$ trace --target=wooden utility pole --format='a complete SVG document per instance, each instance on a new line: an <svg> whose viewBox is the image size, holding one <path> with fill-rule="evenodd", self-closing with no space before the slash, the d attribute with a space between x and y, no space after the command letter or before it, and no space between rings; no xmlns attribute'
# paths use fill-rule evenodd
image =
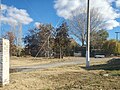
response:
<svg viewBox="0 0 120 90"><path fill-rule="evenodd" d="M86 44L86 67L88 68L89 67L90 57L90 0L86 0L88 1L87 4L87 36L86 41L87 39Z"/></svg>

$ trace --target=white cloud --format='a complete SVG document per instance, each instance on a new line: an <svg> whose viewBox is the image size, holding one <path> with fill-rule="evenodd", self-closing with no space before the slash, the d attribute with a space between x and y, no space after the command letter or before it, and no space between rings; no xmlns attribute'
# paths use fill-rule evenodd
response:
<svg viewBox="0 0 120 90"><path fill-rule="evenodd" d="M107 28L107 30L111 30L115 27L120 26L120 23L115 20L110 20L106 22L107 24L106 30Z"/></svg>
<svg viewBox="0 0 120 90"><path fill-rule="evenodd" d="M2 4L1 6L1 10L6 10L7 8L7 6Z"/></svg>
<svg viewBox="0 0 120 90"><path fill-rule="evenodd" d="M120 0L117 0L116 2L116 6L119 7L120 7Z"/></svg>
<svg viewBox="0 0 120 90"><path fill-rule="evenodd" d="M10 25L15 24L13 25L17 25L18 22L14 19L10 17L7 17L1 16L1 21L6 24L6 23Z"/></svg>
<svg viewBox="0 0 120 90"><path fill-rule="evenodd" d="M106 0L110 3L116 2L115 1L115 0Z"/></svg>
<svg viewBox="0 0 120 90"><path fill-rule="evenodd" d="M93 0L91 0L91 8L97 8L98 9L100 14L104 17L105 20L115 19L119 17L119 15L111 5L110 3L105 0L94 0L94 4L92 5Z"/></svg>
<svg viewBox="0 0 120 90"><path fill-rule="evenodd" d="M70 16L71 18L71 12L75 10L76 10L76 7L77 9L80 5L80 1L78 0L56 0L55 3L54 8L58 10L57 11L58 16L65 17L63 18L68 19Z"/></svg>
<svg viewBox="0 0 120 90"><path fill-rule="evenodd" d="M90 8L94 8L98 9L98 11L100 14L104 19L106 23L111 22L111 24L109 23L108 27L106 24L106 28L109 29L111 29L115 27L120 26L116 20L118 18L120 18L120 13L116 12L119 10L112 7L112 3L116 1L118 4L119 5L120 0L115 1L117 0L90 0L91 2L90 6L92 7ZM88 0L55 0L55 3L54 8L56 9L57 13L57 15L66 19L71 19L71 18L73 14L71 13L76 12L77 12L77 15L79 11L79 15L80 14L83 12L79 10L87 7L85 6L87 5L86 2Z"/></svg>
<svg viewBox="0 0 120 90"><path fill-rule="evenodd" d="M31 18L30 17L26 10L22 9L17 9L16 7L10 6L9 6L2 4L1 6L2 14L1 19L3 23L13 24L17 25L18 23L27 24L28 24L34 20Z"/></svg>
<svg viewBox="0 0 120 90"><path fill-rule="evenodd" d="M35 22L35 24L34 24L36 28L40 29L39 28L39 26L42 24L39 22Z"/></svg>

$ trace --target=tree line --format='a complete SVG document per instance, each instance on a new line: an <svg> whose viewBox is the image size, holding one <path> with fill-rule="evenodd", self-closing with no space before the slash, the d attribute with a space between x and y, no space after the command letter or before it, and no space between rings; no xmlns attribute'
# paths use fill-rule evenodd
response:
<svg viewBox="0 0 120 90"><path fill-rule="evenodd" d="M11 56L13 55L17 56L26 55L37 56L52 57L50 56L60 57L60 58L64 56L71 56L75 53L73 52L77 52L77 53L81 51L83 57L84 55L85 57L85 53L87 30L87 11L85 7L82 7L77 10L71 12L71 17L60 25L58 28L53 27L51 24L41 24L36 28L37 27L32 27L34 28L28 30L29 33L23 38L24 46L24 48L19 48L21 47L16 46L15 41L16 37L14 36L13 32L7 32L5 36L4 34L4 37L10 40L10 52ZM106 29L105 28L108 24L107 25L106 20L99 10L99 8L96 8L92 7L90 11L90 48L92 56L94 56L94 54L98 52L100 53L104 53L109 56L110 54L119 55L120 53L120 41L112 40L108 40L109 35ZM74 39L71 39L71 35L72 37ZM22 50L19 50L20 49Z"/></svg>
<svg viewBox="0 0 120 90"><path fill-rule="evenodd" d="M6 38L10 40L10 55L12 56L16 56L30 55L35 57L36 55L36 57L40 56L45 57L53 57L53 56L58 58L62 58L64 56L73 56L73 52L77 49L74 48L78 48L80 45L77 44L74 40L70 38L68 32L69 30L66 22L65 22L61 24L62 25L57 28L55 28L50 24L40 24L38 28L34 27L33 29L30 29L29 28L28 33L23 39L24 45L24 47L21 52L20 55L18 55L18 48L15 43L15 39L16 39L13 33L14 32L7 32L4 36L4 38Z"/></svg>
<svg viewBox="0 0 120 90"><path fill-rule="evenodd" d="M15 44L15 37L13 33L8 31L4 37L10 40L10 54L11 56L15 56L30 55L36 57L40 56L45 57L52 57L61 58L64 56L73 56L75 51L76 53L81 52L83 57L84 55L85 57L85 44L82 43L82 41L81 41L81 45L76 41L73 39L76 37L70 38L70 35L74 34L75 35L74 33L70 33L71 31L71 29L67 22L63 22L58 28L54 28L51 24L40 24L39 27L31 29L28 30L28 34L23 38L24 46L24 47L21 51L20 55L18 55L18 48ZM103 53L104 53L107 55L112 55L110 54L119 55L120 53L120 42L115 40L107 40L107 39L109 36L108 32L105 30L100 30L96 31L91 31L90 35L91 35L90 43L91 49L91 56L95 56L93 55L98 52ZM82 38L82 34L80 34L81 36Z"/></svg>

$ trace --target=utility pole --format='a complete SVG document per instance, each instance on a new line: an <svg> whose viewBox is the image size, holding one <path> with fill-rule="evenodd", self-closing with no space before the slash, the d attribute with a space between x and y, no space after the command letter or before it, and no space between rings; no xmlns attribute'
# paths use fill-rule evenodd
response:
<svg viewBox="0 0 120 90"><path fill-rule="evenodd" d="M89 66L90 58L90 0L87 0L87 36L86 41L87 39L86 44L86 68L90 67Z"/></svg>
<svg viewBox="0 0 120 90"><path fill-rule="evenodd" d="M117 42L119 40L119 36L118 38L120 32L115 32L116 34L116 38Z"/></svg>

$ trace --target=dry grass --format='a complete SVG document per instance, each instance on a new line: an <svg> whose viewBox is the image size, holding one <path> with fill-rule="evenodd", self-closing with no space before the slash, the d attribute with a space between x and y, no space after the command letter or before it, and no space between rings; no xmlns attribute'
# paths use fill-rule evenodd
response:
<svg viewBox="0 0 120 90"><path fill-rule="evenodd" d="M41 58L43 57L39 58L35 58L34 60L34 57L11 57L10 60L10 65L11 67L20 66L28 66L32 65L45 64L50 63L57 62L70 61L74 59L70 59L66 57L67 58L61 59L53 59Z"/></svg>
<svg viewBox="0 0 120 90"><path fill-rule="evenodd" d="M120 76L117 74L120 74L120 70L113 70L95 69L87 70L84 68L82 68L86 65L74 65L70 66L65 66L54 68L52 68L44 70L38 70L30 72L25 72L11 73L10 76L10 84L0 88L0 90L120 90ZM97 67L98 66L99 68L99 64L105 64L106 66L106 61L97 63L93 63L91 64ZM108 74L108 76L104 76L104 74ZM112 75L115 74L117 75Z"/></svg>
<svg viewBox="0 0 120 90"><path fill-rule="evenodd" d="M34 57L11 57L10 60L10 65L11 67L20 66L28 66L33 65L44 64L56 62L72 61L77 60L85 61L85 58L83 57L65 57L62 59L54 59L40 58L35 58L34 60ZM101 58L96 58L98 59L92 58L91 57L91 62L102 61L100 62L104 61L102 62L110 60L112 58L103 58L101 61Z"/></svg>

